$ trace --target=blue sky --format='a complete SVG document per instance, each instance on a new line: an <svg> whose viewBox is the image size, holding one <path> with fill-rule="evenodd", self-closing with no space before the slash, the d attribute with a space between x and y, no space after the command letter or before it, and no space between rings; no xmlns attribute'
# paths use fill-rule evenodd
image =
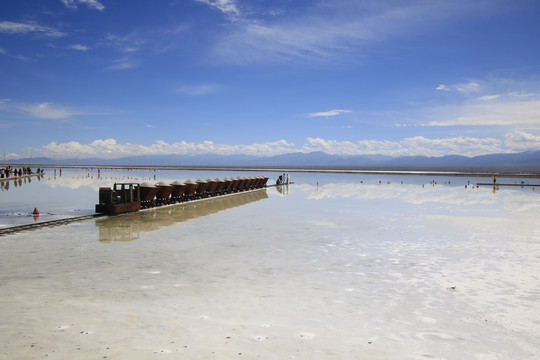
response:
<svg viewBox="0 0 540 360"><path fill-rule="evenodd" d="M349 0L45 0L1 0L0 7L0 149L7 158L34 156L114 158L133 155L172 154L242 154L268 156L293 152L325 151L330 154L353 155L375 154L440 156L450 154L472 156L490 153L540 150L540 1L530 0L379 1Z"/></svg>

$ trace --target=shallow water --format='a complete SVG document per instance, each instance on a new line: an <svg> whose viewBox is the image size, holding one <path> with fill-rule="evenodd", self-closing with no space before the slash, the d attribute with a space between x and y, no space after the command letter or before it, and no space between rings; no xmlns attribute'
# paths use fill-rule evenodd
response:
<svg viewBox="0 0 540 360"><path fill-rule="evenodd" d="M271 188L238 195L24 233L0 237L0 320L1 358L18 359L39 358L68 359L232 358L291 359L534 359L540 351L540 233L537 223L540 207L539 189L475 187L469 186L485 179L405 176L318 174L291 174L295 183L287 188ZM74 189L81 211L92 210L102 180ZM233 176L237 174L215 173L160 172L156 180ZM48 181L40 182L48 192L66 191L62 186L50 187ZM60 204L57 208L70 209L69 204ZM91 205L81 204L86 196ZM504 179L511 183L523 179Z"/></svg>

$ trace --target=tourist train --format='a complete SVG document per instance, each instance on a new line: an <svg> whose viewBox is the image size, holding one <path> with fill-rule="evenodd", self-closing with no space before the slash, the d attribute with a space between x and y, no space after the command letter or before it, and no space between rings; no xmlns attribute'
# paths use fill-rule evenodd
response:
<svg viewBox="0 0 540 360"><path fill-rule="evenodd" d="M113 187L100 187L99 192L99 204L96 204L95 209L96 213L111 214L117 214L136 211L146 208L184 202L237 193L264 188L267 186L268 177L261 176L251 177L221 178L203 180L199 179L195 181L189 180L182 182L177 180L169 184L167 182L161 181L153 185L147 182L140 183L115 183Z"/></svg>

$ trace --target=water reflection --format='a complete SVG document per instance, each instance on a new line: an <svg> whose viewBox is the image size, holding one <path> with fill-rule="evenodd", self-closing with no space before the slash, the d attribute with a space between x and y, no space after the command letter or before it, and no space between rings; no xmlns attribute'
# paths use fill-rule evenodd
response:
<svg viewBox="0 0 540 360"><path fill-rule="evenodd" d="M329 183L321 186L307 184L295 185L295 189L299 190L305 195L306 199L314 201L356 199L361 200L365 203L371 201L376 201L377 206L383 206L383 201L391 202L396 200L403 204L409 204L424 207L441 207L450 208L460 211L482 207L486 209L499 208L512 212L529 214L540 211L540 193L533 187L524 188L518 187L497 188L495 191L490 187L434 185L425 186L421 184L383 184L379 185L351 183Z"/></svg>
<svg viewBox="0 0 540 360"><path fill-rule="evenodd" d="M35 179L39 181L43 178L43 174L37 175L38 174L31 176L17 177L19 178L7 179L3 178L0 182L0 188L2 192L5 191L9 191L11 186L16 187L14 188L20 187L24 185L32 183L32 179Z"/></svg>
<svg viewBox="0 0 540 360"><path fill-rule="evenodd" d="M281 185L277 185L276 188L277 192L282 195L284 196L289 194L289 184L285 184Z"/></svg>
<svg viewBox="0 0 540 360"><path fill-rule="evenodd" d="M150 209L133 213L118 216L102 218L96 220L95 225L99 227L99 242L124 241L131 241L139 238L141 234L150 232L179 223L191 220L258 201L268 198L266 189L260 189L254 191L207 199L207 200Z"/></svg>
<svg viewBox="0 0 540 360"><path fill-rule="evenodd" d="M137 182L152 181L156 179L156 176L151 174L147 171L133 171L129 169L124 169L124 171L118 170L98 169L66 169L63 174L61 169L57 171L54 168L53 176L48 178L48 185L52 188L56 188L60 187L72 189L89 188L93 190L98 191L101 186L111 186L116 182Z"/></svg>

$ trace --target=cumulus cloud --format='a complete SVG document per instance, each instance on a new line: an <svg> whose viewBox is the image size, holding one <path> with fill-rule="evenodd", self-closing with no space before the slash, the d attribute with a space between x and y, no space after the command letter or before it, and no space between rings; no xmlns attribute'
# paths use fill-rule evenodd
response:
<svg viewBox="0 0 540 360"><path fill-rule="evenodd" d="M60 0L65 6L72 9L77 9L78 7L77 3L78 4L83 4L87 6L92 9L102 11L106 8L97 0Z"/></svg>
<svg viewBox="0 0 540 360"><path fill-rule="evenodd" d="M513 131L505 135L505 144L507 147L519 152L522 151L536 151L540 149L540 137L523 131Z"/></svg>
<svg viewBox="0 0 540 360"><path fill-rule="evenodd" d="M48 26L39 25L35 23L29 22L20 22L4 21L0 21L0 33L11 34L16 34L23 35L31 33L36 33L41 34L45 36L52 37L61 37L66 36L66 34L58 30Z"/></svg>
<svg viewBox="0 0 540 360"><path fill-rule="evenodd" d="M159 140L150 145L132 144L130 143L120 144L114 139L98 139L89 144L83 144L74 141L65 143L52 142L35 151L45 156L48 156L62 154L62 157L77 157L81 158L90 157L117 158L125 156L150 155L198 155L202 154L235 155L243 154L248 155L267 156L287 153L291 151L293 145L284 140L281 140L259 144L242 145L218 144L211 141L205 141L198 143L183 141L171 144L164 141Z"/></svg>
<svg viewBox="0 0 540 360"><path fill-rule="evenodd" d="M336 116L343 113L350 113L353 111L349 110L329 110L331 111L321 112L317 112L309 114L308 117L325 117Z"/></svg>
<svg viewBox="0 0 540 360"><path fill-rule="evenodd" d="M183 141L172 143L159 140L149 145L126 143L119 143L114 139L99 139L87 144L74 141L63 143L52 142L42 147L33 151L43 156L61 156L66 158L75 157L81 158L90 157L98 157L110 159L128 156L149 155L179 155L186 156L206 154L221 155L238 155L271 156L300 152L306 153L320 151L333 155L353 156L358 155L416 156L429 156L460 155L470 157L494 153L506 153L540 149L540 137L523 131L514 131L507 134L505 141L494 138L457 137L441 138L428 138L421 136L409 137L398 141L382 140L373 140L341 141L318 138L307 138L305 143L298 146L285 140L281 140L263 143L245 144L219 144L212 141L203 141L198 143Z"/></svg>
<svg viewBox="0 0 540 360"><path fill-rule="evenodd" d="M493 138L484 138L458 137L439 139L431 139L420 136L407 138L400 141L360 140L358 141L345 141L327 140L319 138L307 138L307 143L302 147L302 152L322 151L329 154L338 155L377 155L400 156L415 156L419 155L432 156L442 156L450 154L468 156L473 156L499 152L503 152L500 140Z"/></svg>
<svg viewBox="0 0 540 360"><path fill-rule="evenodd" d="M21 158L21 156L15 153L9 153L5 154L6 161L7 160L15 160Z"/></svg>
<svg viewBox="0 0 540 360"><path fill-rule="evenodd" d="M458 137L438 139L429 139L422 136L407 138L400 142L406 148L409 155L422 155L429 154L429 156L442 156L450 154L468 156L474 156L486 154L503 152L500 140L493 138Z"/></svg>

